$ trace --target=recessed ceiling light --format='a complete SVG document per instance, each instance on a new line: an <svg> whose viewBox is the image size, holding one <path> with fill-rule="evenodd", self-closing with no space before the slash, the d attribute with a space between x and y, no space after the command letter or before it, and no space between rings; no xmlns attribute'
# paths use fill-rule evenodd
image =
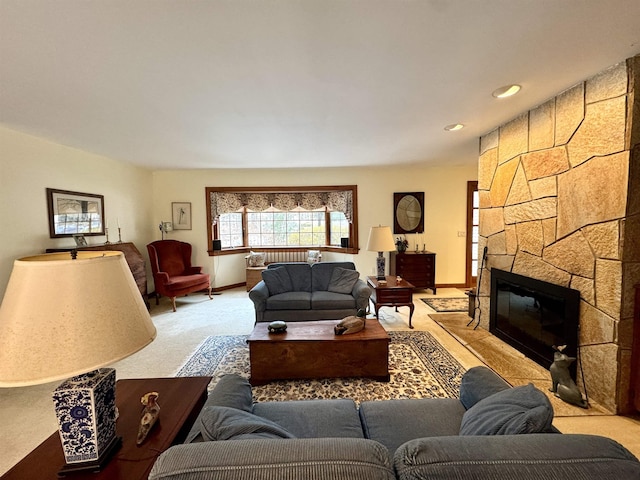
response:
<svg viewBox="0 0 640 480"><path fill-rule="evenodd" d="M500 98L504 98L509 97L514 95L520 91L521 87L520 85L512 84L514 85L509 85L501 87L495 90L492 94L493 97Z"/></svg>
<svg viewBox="0 0 640 480"><path fill-rule="evenodd" d="M459 123L455 123L457 124L451 124L444 127L444 130L449 131L457 131L462 129L463 127L464 129L464 125Z"/></svg>

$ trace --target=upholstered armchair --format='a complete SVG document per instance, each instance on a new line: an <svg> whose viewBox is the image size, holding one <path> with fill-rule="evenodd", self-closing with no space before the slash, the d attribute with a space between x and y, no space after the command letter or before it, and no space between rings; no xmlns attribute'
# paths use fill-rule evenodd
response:
<svg viewBox="0 0 640 480"><path fill-rule="evenodd" d="M171 298L174 313L176 309L176 297L197 291L207 290L211 300L211 288L209 275L201 273L202 267L191 265L192 246L188 243L174 240L159 240L147 245L155 286L156 306L160 294Z"/></svg>

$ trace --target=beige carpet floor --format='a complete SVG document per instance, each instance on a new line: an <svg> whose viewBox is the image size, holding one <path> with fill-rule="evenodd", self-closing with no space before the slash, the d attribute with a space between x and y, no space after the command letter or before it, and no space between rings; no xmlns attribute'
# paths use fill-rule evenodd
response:
<svg viewBox="0 0 640 480"><path fill-rule="evenodd" d="M245 335L251 332L254 322L253 306L244 287L223 292L210 300L206 296L192 295L178 299L178 311L173 313L168 299L162 299L159 307L152 302L151 316L158 331L157 339L145 349L113 365L117 369L117 378L136 378L173 376L199 346L206 337L214 335ZM0 474L5 472L57 429L50 395L59 382L49 384L19 388L0 388ZM603 414L599 415L557 417L554 423L561 431L569 433L595 433L609 436L621 442L636 455L640 457L640 421L632 419ZM450 329L453 335L430 317L436 313L418 298L433 296L425 291L414 295L415 311L413 317L413 324L417 330L428 331L467 369L477 365L483 365L482 352L475 351ZM409 308L401 307L397 313L394 308L380 308L380 321L387 330L409 330L408 325ZM457 289L438 288L438 296L460 297L463 292ZM464 314L438 314L446 316L462 315L457 321L467 318ZM548 388L542 383L539 388Z"/></svg>

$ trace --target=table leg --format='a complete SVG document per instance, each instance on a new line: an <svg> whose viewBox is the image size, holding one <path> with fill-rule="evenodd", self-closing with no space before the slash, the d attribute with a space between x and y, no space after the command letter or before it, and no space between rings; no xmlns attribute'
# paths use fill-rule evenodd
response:
<svg viewBox="0 0 640 480"><path fill-rule="evenodd" d="M412 324L412 317L414 310L414 305L412 302L409 306L410 310L409 323L409 328L412 329L414 328Z"/></svg>

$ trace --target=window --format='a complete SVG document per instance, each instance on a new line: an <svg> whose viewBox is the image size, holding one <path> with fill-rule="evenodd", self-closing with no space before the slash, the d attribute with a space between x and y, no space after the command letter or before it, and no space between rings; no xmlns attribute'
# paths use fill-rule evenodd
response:
<svg viewBox="0 0 640 480"><path fill-rule="evenodd" d="M467 271L467 286L472 287L476 285L479 265L478 251L479 233L479 204L478 181L469 181L467 189Z"/></svg>
<svg viewBox="0 0 640 480"><path fill-rule="evenodd" d="M228 213L220 215L218 233L218 237L221 241L222 248L231 248L243 245L243 232L242 223L243 217L241 213Z"/></svg>
<svg viewBox="0 0 640 480"><path fill-rule="evenodd" d="M210 251L213 239L219 239L223 250L295 247L341 248L341 238L350 238L351 247L357 248L357 229L356 186L345 187L271 188L260 189L250 188L207 187L206 193L210 203L207 219L211 228Z"/></svg>
<svg viewBox="0 0 640 480"><path fill-rule="evenodd" d="M342 212L330 212L330 245L341 245L341 238L349 238L349 225L347 220L345 216Z"/></svg>

